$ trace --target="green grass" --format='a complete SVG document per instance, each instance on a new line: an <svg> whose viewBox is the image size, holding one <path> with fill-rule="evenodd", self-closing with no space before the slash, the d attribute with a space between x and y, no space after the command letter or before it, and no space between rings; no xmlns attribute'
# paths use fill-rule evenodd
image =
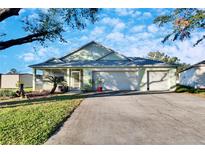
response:
<svg viewBox="0 0 205 154"><path fill-rule="evenodd" d="M59 127L71 114L75 108L79 105L82 100L79 95L74 96L65 95L61 96L57 96L49 98L44 98L27 101L29 100L14 102L9 102L5 108L0 108L0 144L43 144Z"/></svg>
<svg viewBox="0 0 205 154"><path fill-rule="evenodd" d="M10 90L14 92L15 92L19 89L17 88L3 88L1 89L0 90L0 91L5 90ZM23 91L28 92L32 92L32 88L30 87L28 87L23 89L25 90Z"/></svg>

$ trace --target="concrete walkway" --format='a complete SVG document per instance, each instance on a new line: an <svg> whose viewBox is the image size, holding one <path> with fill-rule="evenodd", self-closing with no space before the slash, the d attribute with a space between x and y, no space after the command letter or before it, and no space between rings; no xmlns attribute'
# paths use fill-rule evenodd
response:
<svg viewBox="0 0 205 154"><path fill-rule="evenodd" d="M164 94L145 94L133 95L119 96L91 97L84 100L80 106L76 109L72 115L64 124L60 130L48 140L45 144L205 144L205 99L198 97L185 94L166 93Z"/></svg>

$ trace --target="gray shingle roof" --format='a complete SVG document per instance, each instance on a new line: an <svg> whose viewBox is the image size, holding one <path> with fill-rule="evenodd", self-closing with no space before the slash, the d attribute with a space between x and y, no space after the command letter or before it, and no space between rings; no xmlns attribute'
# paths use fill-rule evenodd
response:
<svg viewBox="0 0 205 154"><path fill-rule="evenodd" d="M34 65L29 66L35 68L50 68L65 67L125 67L144 66L148 65L163 66L171 66L162 62L153 60L136 57L133 57L132 60L108 60L90 61L78 61L60 62L46 62Z"/></svg>
<svg viewBox="0 0 205 154"><path fill-rule="evenodd" d="M34 68L56 68L61 67L59 68L68 67L125 67L150 66L161 66L170 67L174 65L172 65L166 64L160 61L143 58L137 57L127 57L123 55L123 56L127 58L124 60L100 60L102 59L94 60L75 61L63 61L63 58L68 56L73 54L71 53L59 59L55 58L53 58L46 61L45 62L33 65L28 66ZM97 43L92 41L93 42L88 43L88 44L93 43ZM87 45L82 46L84 47ZM78 49L82 49L82 47L81 48ZM114 50L110 51L113 52L113 51ZM78 51L73 51L76 52Z"/></svg>
<svg viewBox="0 0 205 154"><path fill-rule="evenodd" d="M188 67L189 68L186 68L179 72L180 73L181 73L190 69L194 67L204 67L205 65L205 60L204 60L202 61L201 61Z"/></svg>

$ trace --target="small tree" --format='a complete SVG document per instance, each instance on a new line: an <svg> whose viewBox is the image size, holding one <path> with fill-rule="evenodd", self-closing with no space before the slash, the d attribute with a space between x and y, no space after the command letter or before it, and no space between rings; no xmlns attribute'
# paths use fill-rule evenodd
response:
<svg viewBox="0 0 205 154"><path fill-rule="evenodd" d="M6 74L17 74L20 73L16 70L18 69L13 68Z"/></svg>
<svg viewBox="0 0 205 154"><path fill-rule="evenodd" d="M147 56L147 58L155 60L158 60L168 64L174 64L178 65L177 68L177 74L181 71L189 67L190 65L191 64L182 63L180 59L177 57L173 57L169 56L162 52L158 51L154 52L149 52Z"/></svg>
<svg viewBox="0 0 205 154"><path fill-rule="evenodd" d="M58 85L62 84L66 84L64 83L66 82L63 77L53 76L46 76L47 81L46 79L46 81L53 84L53 88L51 89L50 94L54 94L55 91Z"/></svg>
<svg viewBox="0 0 205 154"><path fill-rule="evenodd" d="M17 95L23 98L25 97L24 84L23 82L18 81L16 84L16 86L18 89L16 92Z"/></svg>
<svg viewBox="0 0 205 154"><path fill-rule="evenodd" d="M154 52L149 52L147 56L149 59L157 60L170 64L179 64L180 63L180 59L177 57L173 57L169 56L162 52L158 51Z"/></svg>

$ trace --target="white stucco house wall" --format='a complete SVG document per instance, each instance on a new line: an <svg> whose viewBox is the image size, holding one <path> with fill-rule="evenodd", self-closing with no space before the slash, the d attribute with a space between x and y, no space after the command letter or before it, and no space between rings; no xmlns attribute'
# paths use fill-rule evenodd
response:
<svg viewBox="0 0 205 154"><path fill-rule="evenodd" d="M29 67L33 68L33 90L36 90L36 71L39 70L43 71L43 84L42 89L46 90L50 90L52 88L52 84L48 83L45 76L52 75L63 77L67 81L67 85L70 90L79 90L85 87L89 86L94 90L96 90L100 83L104 90L109 90L113 91L124 90L150 91L161 90L159 91L169 90L171 91L175 89L176 83L176 66L172 65L166 64L160 61L153 60L137 57L127 57L113 50L93 41L88 43L76 50L62 57L58 58L53 58L41 63L32 65Z"/></svg>
<svg viewBox="0 0 205 154"><path fill-rule="evenodd" d="M205 88L205 60L203 61L202 61L198 63L193 65L186 69L181 72L180 71L179 78L179 83L182 85L188 86L196 88Z"/></svg>

